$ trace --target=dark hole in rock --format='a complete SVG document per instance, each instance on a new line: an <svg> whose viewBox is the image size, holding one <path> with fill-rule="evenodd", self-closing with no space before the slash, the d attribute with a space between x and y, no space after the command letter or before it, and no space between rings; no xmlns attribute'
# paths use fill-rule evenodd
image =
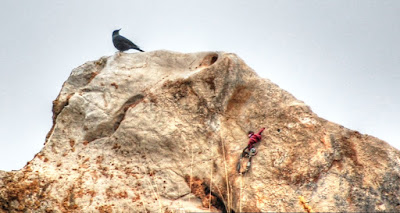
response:
<svg viewBox="0 0 400 213"><path fill-rule="evenodd" d="M211 195L216 198L216 200L213 204L214 207L222 211L222 213L235 213L234 209L229 212L227 212L227 209L223 201L222 200L216 193L212 192L211 191ZM210 188L205 183L201 184L203 185L205 194L207 194L207 196L210 192Z"/></svg>
<svg viewBox="0 0 400 213"><path fill-rule="evenodd" d="M213 65L218 59L218 54L214 53L210 53L212 54L209 54L203 58L203 59L198 67L200 68L201 67L207 67Z"/></svg>
<svg viewBox="0 0 400 213"><path fill-rule="evenodd" d="M218 59L218 55L216 55L211 58L211 62L210 65L214 64L217 60Z"/></svg>

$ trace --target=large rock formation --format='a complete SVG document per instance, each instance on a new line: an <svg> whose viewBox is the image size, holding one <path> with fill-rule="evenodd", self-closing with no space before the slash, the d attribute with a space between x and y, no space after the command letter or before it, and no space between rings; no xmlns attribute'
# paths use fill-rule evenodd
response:
<svg viewBox="0 0 400 213"><path fill-rule="evenodd" d="M318 117L303 103L268 80L259 78L256 73L234 54L218 52L184 54L165 51L115 55L87 63L73 70L53 105L53 126L48 135L43 149L20 171L0 172L0 212L187 212L191 211L238 212L294 211L400 211L400 152L383 141L348 129ZM249 172L243 175L236 172L236 165L240 154L248 142L247 134L249 130L256 131L266 126L262 140L257 146L258 154L252 158L252 166Z"/></svg>

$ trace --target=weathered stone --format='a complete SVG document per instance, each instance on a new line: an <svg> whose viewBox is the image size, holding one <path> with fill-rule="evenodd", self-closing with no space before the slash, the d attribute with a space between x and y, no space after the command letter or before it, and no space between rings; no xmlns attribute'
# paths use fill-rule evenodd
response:
<svg viewBox="0 0 400 213"><path fill-rule="evenodd" d="M48 135L43 149L20 171L0 172L0 212L143 212L224 211L245 212L288 211L292 212L311 211L400 211L400 152L379 139L353 131L318 117L303 103L268 80L259 78L256 73L234 54L219 52L184 54L165 51L116 55L89 62L73 70L53 105L53 126ZM249 130L257 131L266 126L262 141L257 145L258 153L253 159L250 171L242 176L235 171L240 153L247 144L247 134Z"/></svg>

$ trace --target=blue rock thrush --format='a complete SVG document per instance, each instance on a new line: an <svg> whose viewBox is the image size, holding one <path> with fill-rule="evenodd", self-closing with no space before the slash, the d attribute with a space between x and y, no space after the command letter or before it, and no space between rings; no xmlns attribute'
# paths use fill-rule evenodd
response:
<svg viewBox="0 0 400 213"><path fill-rule="evenodd" d="M117 29L119 30L114 30L112 35L112 39L113 43L116 48L117 49L122 52L130 49L135 49L139 51L144 52L143 50L142 50L136 45L132 42L126 38L118 34L121 29Z"/></svg>

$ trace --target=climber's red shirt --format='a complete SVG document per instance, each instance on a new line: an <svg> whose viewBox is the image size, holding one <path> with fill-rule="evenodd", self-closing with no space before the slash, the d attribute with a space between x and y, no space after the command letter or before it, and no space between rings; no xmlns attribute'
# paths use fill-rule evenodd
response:
<svg viewBox="0 0 400 213"><path fill-rule="evenodd" d="M261 135L265 128L262 128L257 134L253 134L249 135L249 139L250 137L248 144L248 149L250 150L253 146L253 145L261 140Z"/></svg>

